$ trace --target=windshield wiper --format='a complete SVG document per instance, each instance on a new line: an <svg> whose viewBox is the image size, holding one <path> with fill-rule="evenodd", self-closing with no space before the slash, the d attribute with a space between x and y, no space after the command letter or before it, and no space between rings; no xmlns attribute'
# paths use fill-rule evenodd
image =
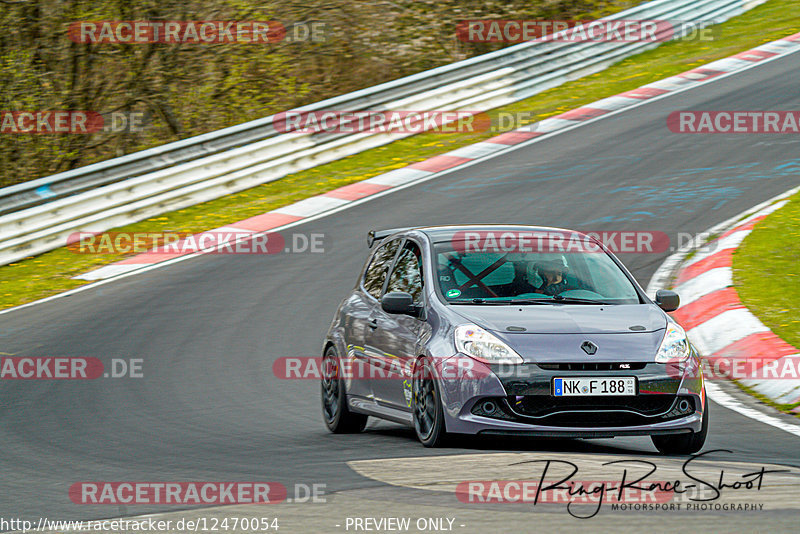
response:
<svg viewBox="0 0 800 534"><path fill-rule="evenodd" d="M580 298L576 297L564 297L560 295L556 295L552 297L554 301L561 303L591 304L598 304L605 305L614 304L608 302L591 299Z"/></svg>
<svg viewBox="0 0 800 534"><path fill-rule="evenodd" d="M530 298L513 299L509 302L513 304L550 304L554 303L577 304L585 304L608 305L614 304L608 302L596 300L573 297L565 297L558 295L547 298L543 298L529 299Z"/></svg>
<svg viewBox="0 0 800 534"><path fill-rule="evenodd" d="M534 305L549 305L553 303L553 298L533 298L535 299L527 298L517 298L515 299L511 299L507 301L509 304Z"/></svg>
<svg viewBox="0 0 800 534"><path fill-rule="evenodd" d="M510 299L492 300L488 300L481 298L470 298L472 299L467 299L449 300L448 303L451 304L479 305L508 305L513 301Z"/></svg>
<svg viewBox="0 0 800 534"><path fill-rule="evenodd" d="M477 305L550 305L555 303L572 304L614 305L612 303L603 301L573 297L564 297L558 295L539 298L519 298L497 299L487 300L483 298L448 300L448 304Z"/></svg>

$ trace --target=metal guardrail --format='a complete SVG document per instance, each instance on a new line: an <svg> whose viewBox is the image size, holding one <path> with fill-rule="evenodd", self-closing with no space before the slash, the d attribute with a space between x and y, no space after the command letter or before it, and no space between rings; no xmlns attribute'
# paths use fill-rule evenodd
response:
<svg viewBox="0 0 800 534"><path fill-rule="evenodd" d="M286 175L388 143L410 134L354 133L281 133L274 127L275 115L265 118L0 190L0 265L65 245L70 234L76 231L101 231L215 198L281 178ZM568 81L596 72L628 56L659 44L646 42L570 42L549 41L525 43L292 110L306 113L317 110L456 110L483 111L518 101ZM613 15L606 19L675 20L690 22L708 21L721 22L767 0L655 0Z"/></svg>

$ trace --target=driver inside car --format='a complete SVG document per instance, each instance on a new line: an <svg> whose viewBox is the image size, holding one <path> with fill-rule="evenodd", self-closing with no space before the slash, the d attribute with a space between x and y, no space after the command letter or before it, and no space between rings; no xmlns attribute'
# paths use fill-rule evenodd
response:
<svg viewBox="0 0 800 534"><path fill-rule="evenodd" d="M538 262L535 267L537 273L543 281L542 285L534 290L534 292L541 293L552 296L554 296L571 289L576 289L569 284L565 278L567 270L566 266L561 262L554 260Z"/></svg>

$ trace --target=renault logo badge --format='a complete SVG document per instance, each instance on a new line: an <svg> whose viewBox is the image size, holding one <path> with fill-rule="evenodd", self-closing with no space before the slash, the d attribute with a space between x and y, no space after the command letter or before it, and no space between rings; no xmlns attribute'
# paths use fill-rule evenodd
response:
<svg viewBox="0 0 800 534"><path fill-rule="evenodd" d="M589 355L593 355L597 352L598 348L595 344L590 341L584 341L581 345L582 350L587 354Z"/></svg>

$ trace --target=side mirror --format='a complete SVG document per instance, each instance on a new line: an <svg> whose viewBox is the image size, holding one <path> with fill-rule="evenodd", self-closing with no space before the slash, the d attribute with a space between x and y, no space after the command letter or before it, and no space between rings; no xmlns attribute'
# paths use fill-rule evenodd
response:
<svg viewBox="0 0 800 534"><path fill-rule="evenodd" d="M680 298L678 294L672 291L662 289L657 291L655 301L660 308L666 312L671 312L678 309L680 305Z"/></svg>
<svg viewBox="0 0 800 534"><path fill-rule="evenodd" d="M409 293L403 292L391 292L384 295L381 299L381 306L384 311L394 314L403 314L415 317L419 316L419 307L415 306L413 302L413 298Z"/></svg>

